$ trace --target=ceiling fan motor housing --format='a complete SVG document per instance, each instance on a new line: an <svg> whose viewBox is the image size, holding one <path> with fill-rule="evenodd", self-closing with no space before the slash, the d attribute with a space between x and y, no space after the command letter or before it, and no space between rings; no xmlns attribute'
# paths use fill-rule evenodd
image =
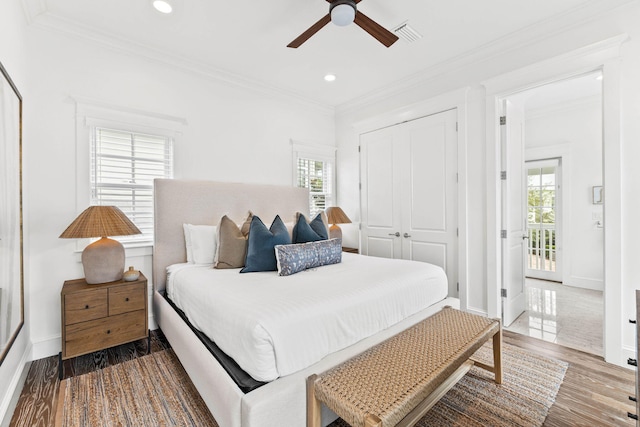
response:
<svg viewBox="0 0 640 427"><path fill-rule="evenodd" d="M357 9L356 2L353 0L334 0L330 5L330 9L331 19L334 24L340 26L344 26L348 25L352 23L356 13ZM353 11L349 11L348 7L352 7ZM338 8L334 14L334 10L337 6Z"/></svg>

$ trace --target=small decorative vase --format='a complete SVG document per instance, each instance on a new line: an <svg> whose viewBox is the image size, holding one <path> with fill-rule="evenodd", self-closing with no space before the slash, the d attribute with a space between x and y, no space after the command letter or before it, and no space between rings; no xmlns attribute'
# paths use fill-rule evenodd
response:
<svg viewBox="0 0 640 427"><path fill-rule="evenodd" d="M124 272L123 276L123 280L126 281L134 281L138 279L140 275L140 273L137 269L136 271L133 266L130 266L128 270Z"/></svg>

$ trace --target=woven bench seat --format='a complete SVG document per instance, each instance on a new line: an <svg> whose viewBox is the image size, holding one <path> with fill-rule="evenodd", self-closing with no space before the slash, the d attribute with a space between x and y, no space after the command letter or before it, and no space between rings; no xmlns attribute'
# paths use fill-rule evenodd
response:
<svg viewBox="0 0 640 427"><path fill-rule="evenodd" d="M308 427L321 427L321 404L323 403L353 427L369 427L412 426L475 364L470 358L486 341L493 337L494 367L476 362L478 366L494 373L496 383L502 383L501 346L501 327L499 321L446 307L441 311L334 368L318 375L311 375L307 380L307 397Z"/></svg>

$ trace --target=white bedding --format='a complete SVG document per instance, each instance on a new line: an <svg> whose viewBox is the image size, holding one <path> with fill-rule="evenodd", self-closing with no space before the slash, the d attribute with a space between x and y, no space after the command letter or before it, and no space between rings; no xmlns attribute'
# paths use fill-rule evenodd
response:
<svg viewBox="0 0 640 427"><path fill-rule="evenodd" d="M168 267L167 294L176 305L183 310L193 325L204 333L256 380L269 381L295 372L311 365L326 356L388 327L445 298L447 294L447 281L444 271L439 267L426 263L370 257L344 253L342 263L319 268L284 277L278 276L277 272L239 273L239 269L217 270L208 265L178 264Z"/></svg>

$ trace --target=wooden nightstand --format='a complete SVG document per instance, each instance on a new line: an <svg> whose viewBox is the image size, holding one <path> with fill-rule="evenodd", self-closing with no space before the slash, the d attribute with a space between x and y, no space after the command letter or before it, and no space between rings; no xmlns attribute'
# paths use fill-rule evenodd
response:
<svg viewBox="0 0 640 427"><path fill-rule="evenodd" d="M343 252L354 253L358 254L359 253L359 249L358 248L342 247L342 250Z"/></svg>
<svg viewBox="0 0 640 427"><path fill-rule="evenodd" d="M150 351L150 336L148 324L147 281L145 276L141 274L137 281L122 281L88 285L84 279L65 281L61 293L62 343L62 350L59 354L59 379L63 377L63 360L144 338L147 338L147 351Z"/></svg>

